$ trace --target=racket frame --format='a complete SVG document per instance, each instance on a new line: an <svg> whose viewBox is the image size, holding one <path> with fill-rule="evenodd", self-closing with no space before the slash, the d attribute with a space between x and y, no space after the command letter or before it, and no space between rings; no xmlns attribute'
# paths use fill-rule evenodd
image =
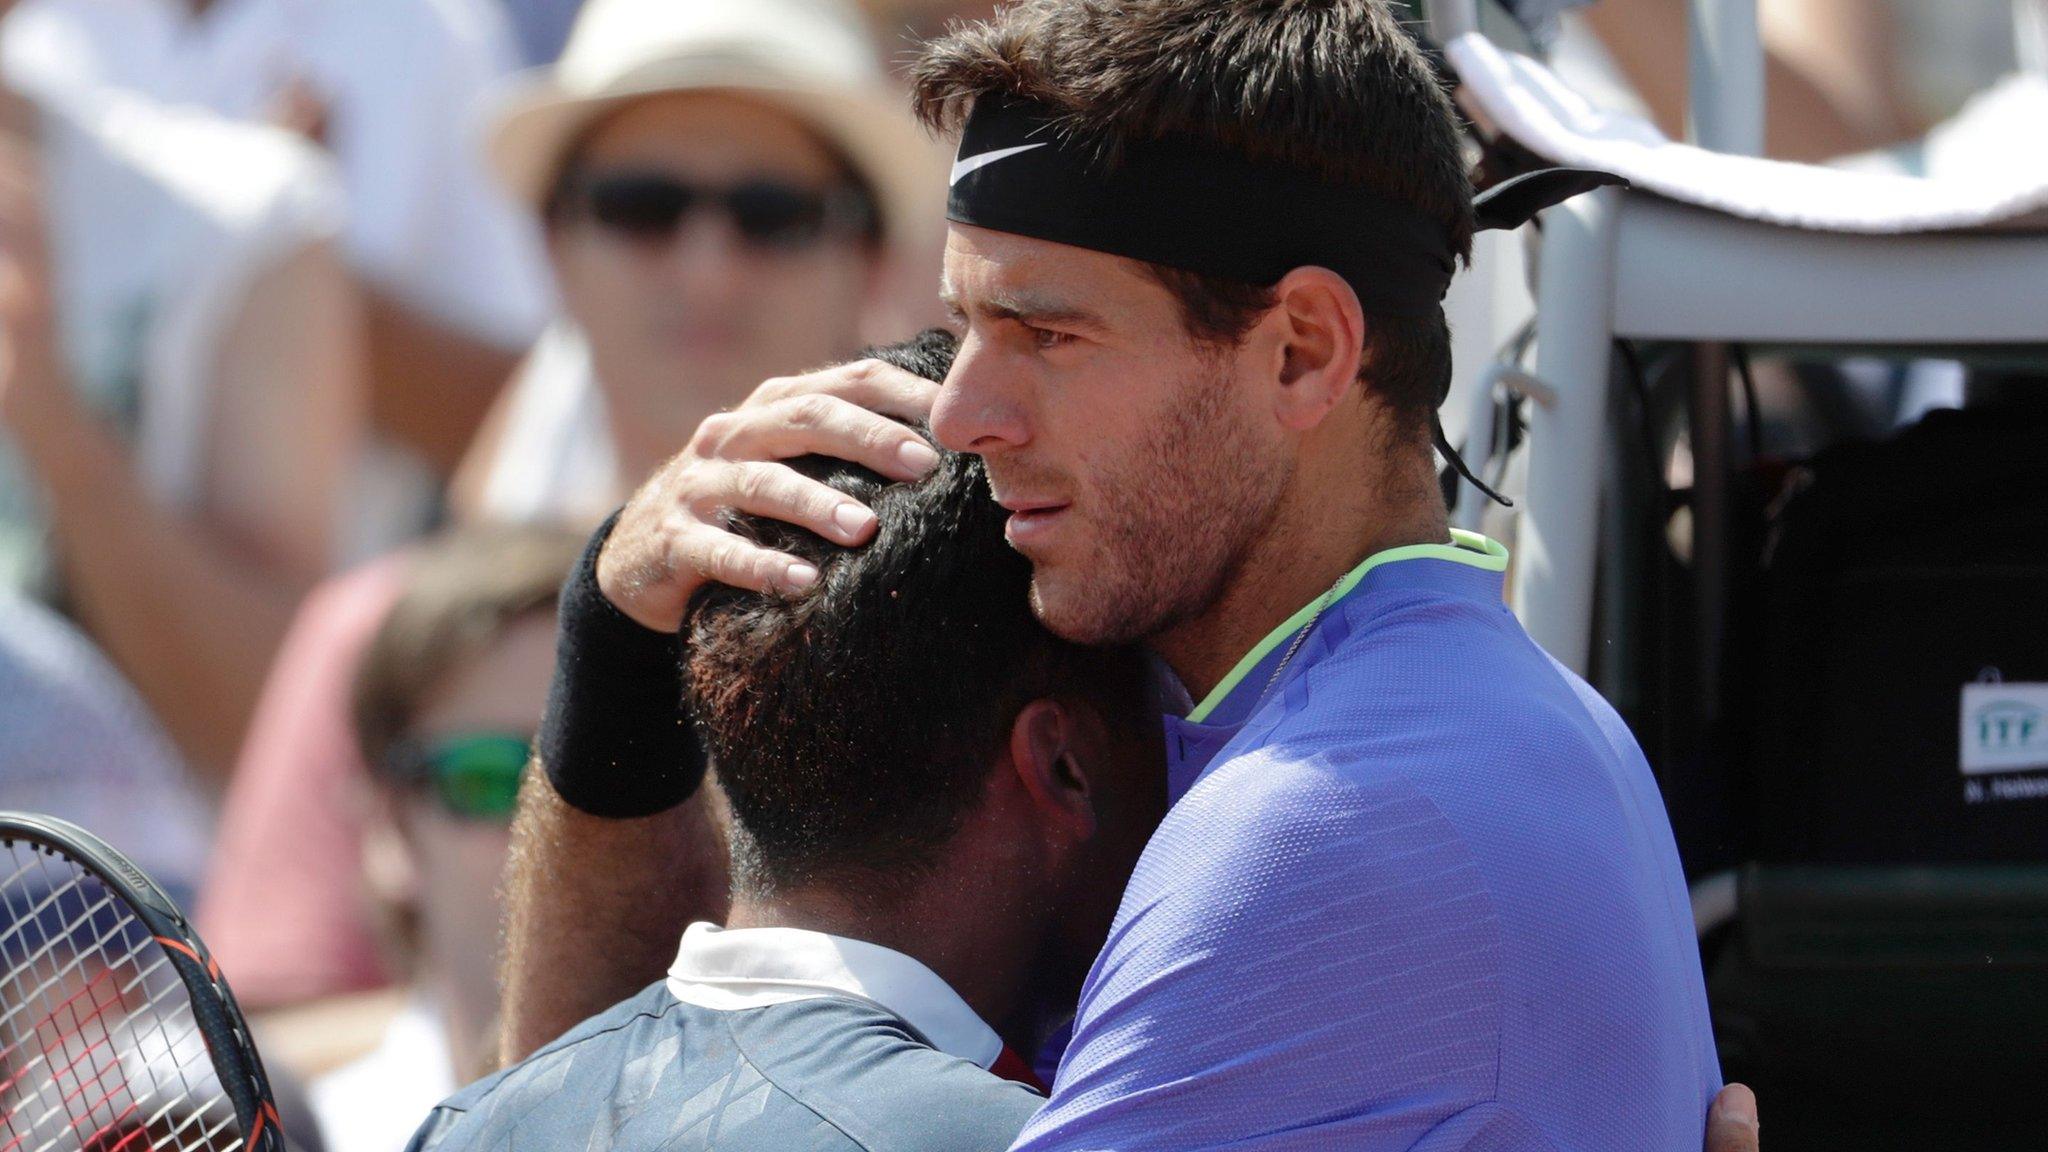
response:
<svg viewBox="0 0 2048 1152"><path fill-rule="evenodd" d="M0 811L0 846L11 847L17 841L67 860L95 877L141 921L168 959L186 990L192 1011L222 1089L236 1114L247 1152L286 1152L286 1143L267 1077L245 1019L225 978L195 929L164 890L126 856L90 831L56 817L17 811Z"/></svg>

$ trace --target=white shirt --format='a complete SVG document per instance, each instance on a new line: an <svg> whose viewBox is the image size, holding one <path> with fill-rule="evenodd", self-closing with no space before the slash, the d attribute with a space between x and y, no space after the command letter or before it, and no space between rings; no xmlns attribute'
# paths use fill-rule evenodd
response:
<svg viewBox="0 0 2048 1152"><path fill-rule="evenodd" d="M479 335L513 347L533 339L548 315L549 297L536 225L490 179L483 160L480 97L517 63L516 49L494 0L220 0L196 18L183 0L24 0L0 27L0 64L14 83L47 99L108 87L132 91L169 105L197 105L237 120L264 120L289 84L308 86L328 109L328 142L340 167L350 209L345 242L354 265L415 304Z"/></svg>
<svg viewBox="0 0 2048 1152"><path fill-rule="evenodd" d="M908 955L870 943L794 928L726 929L701 921L687 928L666 983L671 994L684 1003L724 1012L833 996L864 1000L899 1018L932 1048L987 1068L1000 1057L1004 1045L995 1031L935 972Z"/></svg>
<svg viewBox="0 0 2048 1152"><path fill-rule="evenodd" d="M496 522L594 526L626 497L602 392L597 385L586 339L565 320L547 329L509 384L508 412L485 475L480 501L483 517Z"/></svg>
<svg viewBox="0 0 2048 1152"><path fill-rule="evenodd" d="M316 243L329 240L343 228L342 192L331 166L315 148L281 130L229 121L201 109L165 107L131 93L101 90L42 105L42 168L56 318L72 383L91 409L131 438L138 470L152 496L172 506L187 506L199 497L207 419L221 343L259 277ZM0 435L0 587L37 588L43 576L43 519L31 482Z"/></svg>
<svg viewBox="0 0 2048 1152"><path fill-rule="evenodd" d="M379 1046L366 1056L312 1081L307 1091L328 1152L396 1152L404 1147L432 1109L457 1089L451 1052L442 1020L430 1001L415 997L392 1019Z"/></svg>

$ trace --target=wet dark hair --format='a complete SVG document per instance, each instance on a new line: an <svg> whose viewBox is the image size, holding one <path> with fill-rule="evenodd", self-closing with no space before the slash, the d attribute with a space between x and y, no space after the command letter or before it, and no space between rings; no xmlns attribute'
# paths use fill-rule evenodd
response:
<svg viewBox="0 0 2048 1152"><path fill-rule="evenodd" d="M895 483L856 465L820 456L791 461L792 466L870 505L881 523L872 543L848 550L786 523L736 515L732 527L749 539L814 563L821 577L811 590L789 598L714 586L700 593L690 610L686 696L733 816L733 864L736 889L764 893L846 874L897 876L928 864L976 804L1019 711L1034 698L1077 695L1135 721L1147 707L1143 659L1134 650L1090 650L1062 641L1037 622L1028 603L1030 564L1004 540L1005 512L992 501L979 458L947 452L935 472L918 483ZM929 379L942 380L953 358L954 338L936 329L871 355Z"/></svg>

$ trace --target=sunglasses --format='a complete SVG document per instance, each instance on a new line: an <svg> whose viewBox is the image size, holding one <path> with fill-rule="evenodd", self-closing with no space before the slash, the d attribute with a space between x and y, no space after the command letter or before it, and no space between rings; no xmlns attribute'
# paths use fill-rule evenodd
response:
<svg viewBox="0 0 2048 1152"><path fill-rule="evenodd" d="M464 733L427 743L403 742L392 750L391 769L402 780L423 786L445 812L461 819L500 822L509 821L515 811L520 783L531 754L531 740L528 736L499 732Z"/></svg>
<svg viewBox="0 0 2048 1152"><path fill-rule="evenodd" d="M770 179L749 180L726 188L688 183L667 175L645 172L614 172L583 175L569 180L557 201L557 211L579 213L610 233L642 244L671 242L687 218L708 208L724 215L744 243L756 249L786 252L806 250L828 240L873 236L876 226L875 208L865 192L843 185L819 190Z"/></svg>

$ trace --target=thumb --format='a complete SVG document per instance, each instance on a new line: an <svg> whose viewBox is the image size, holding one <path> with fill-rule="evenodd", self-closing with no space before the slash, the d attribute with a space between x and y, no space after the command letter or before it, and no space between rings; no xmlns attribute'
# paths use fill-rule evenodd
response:
<svg viewBox="0 0 2048 1152"><path fill-rule="evenodd" d="M1759 1119L1756 1098L1750 1089L1740 1084L1728 1084L1716 1096L1709 1110L1705 1152L1759 1152Z"/></svg>

